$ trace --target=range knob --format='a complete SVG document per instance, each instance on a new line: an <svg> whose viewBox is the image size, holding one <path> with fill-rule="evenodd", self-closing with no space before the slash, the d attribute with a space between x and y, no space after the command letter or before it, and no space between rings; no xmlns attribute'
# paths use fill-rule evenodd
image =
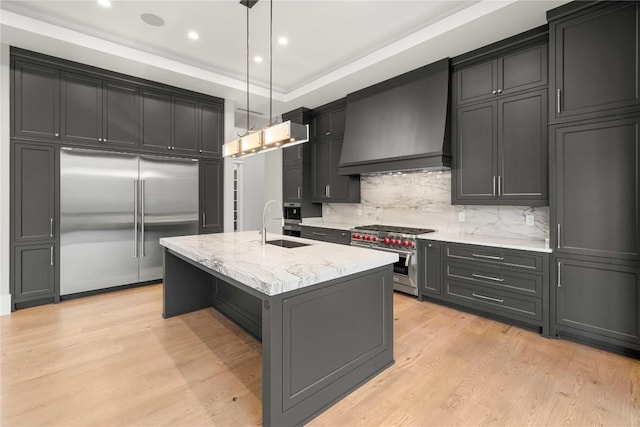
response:
<svg viewBox="0 0 640 427"><path fill-rule="evenodd" d="M378 238L377 240L377 237L373 236L375 237L372 237L372 241L375 242L377 242Z"/></svg>
<svg viewBox="0 0 640 427"><path fill-rule="evenodd" d="M366 236L365 239L365 240L370 241L371 239L371 237L370 236Z"/></svg>
<svg viewBox="0 0 640 427"><path fill-rule="evenodd" d="M382 242L385 244L389 243L389 239L388 238L384 238L383 237Z"/></svg>
<svg viewBox="0 0 640 427"><path fill-rule="evenodd" d="M352 238L355 239L359 238L358 237L357 234L352 234Z"/></svg>
<svg viewBox="0 0 640 427"><path fill-rule="evenodd" d="M414 245L414 243L412 242L406 242L408 247L413 247Z"/></svg>

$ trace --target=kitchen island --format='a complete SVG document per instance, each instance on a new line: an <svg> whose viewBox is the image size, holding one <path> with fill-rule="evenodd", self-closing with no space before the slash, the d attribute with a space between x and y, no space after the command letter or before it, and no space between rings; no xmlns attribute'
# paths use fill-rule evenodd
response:
<svg viewBox="0 0 640 427"><path fill-rule="evenodd" d="M170 317L213 306L262 341L262 421L265 426L287 426L304 424L393 363L393 301L392 264L398 260L398 254L296 238L287 236L284 245L298 247L283 247L270 244L262 245L260 235L255 231L174 237L159 240L164 250L163 317ZM267 240L278 240L283 236L270 235Z"/></svg>

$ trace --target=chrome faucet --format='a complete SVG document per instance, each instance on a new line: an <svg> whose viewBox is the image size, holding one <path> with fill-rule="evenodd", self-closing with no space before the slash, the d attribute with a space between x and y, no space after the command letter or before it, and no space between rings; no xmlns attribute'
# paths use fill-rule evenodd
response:
<svg viewBox="0 0 640 427"><path fill-rule="evenodd" d="M275 200L269 200L265 205L263 209L262 225L262 229L260 233L262 237L262 245L266 245L266 227L275 221L280 220L284 220L283 216L272 218L266 219L267 209L271 204L275 204L280 206L280 210L282 213L282 207L279 201Z"/></svg>

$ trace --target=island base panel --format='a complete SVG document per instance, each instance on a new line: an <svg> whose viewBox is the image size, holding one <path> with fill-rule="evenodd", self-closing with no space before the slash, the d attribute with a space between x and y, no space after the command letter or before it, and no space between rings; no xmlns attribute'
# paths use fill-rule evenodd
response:
<svg viewBox="0 0 640 427"><path fill-rule="evenodd" d="M263 425L283 426L300 425L316 416L393 363L393 291L392 266L387 266L323 283L321 287L315 286L286 294L281 298L272 298L267 305L263 304Z"/></svg>
<svg viewBox="0 0 640 427"><path fill-rule="evenodd" d="M214 289L214 282L215 278L206 272L186 262L170 253L165 248L163 256L163 317L168 318L210 307Z"/></svg>

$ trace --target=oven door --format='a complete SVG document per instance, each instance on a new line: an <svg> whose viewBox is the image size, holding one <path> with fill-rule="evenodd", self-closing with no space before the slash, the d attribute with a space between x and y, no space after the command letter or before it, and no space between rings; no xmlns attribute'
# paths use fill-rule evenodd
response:
<svg viewBox="0 0 640 427"><path fill-rule="evenodd" d="M418 295L417 278L417 258L414 251L401 251L383 248L372 248L390 252L397 253L400 259L395 263L393 265L394 275L393 273L394 288L395 290L413 295Z"/></svg>

